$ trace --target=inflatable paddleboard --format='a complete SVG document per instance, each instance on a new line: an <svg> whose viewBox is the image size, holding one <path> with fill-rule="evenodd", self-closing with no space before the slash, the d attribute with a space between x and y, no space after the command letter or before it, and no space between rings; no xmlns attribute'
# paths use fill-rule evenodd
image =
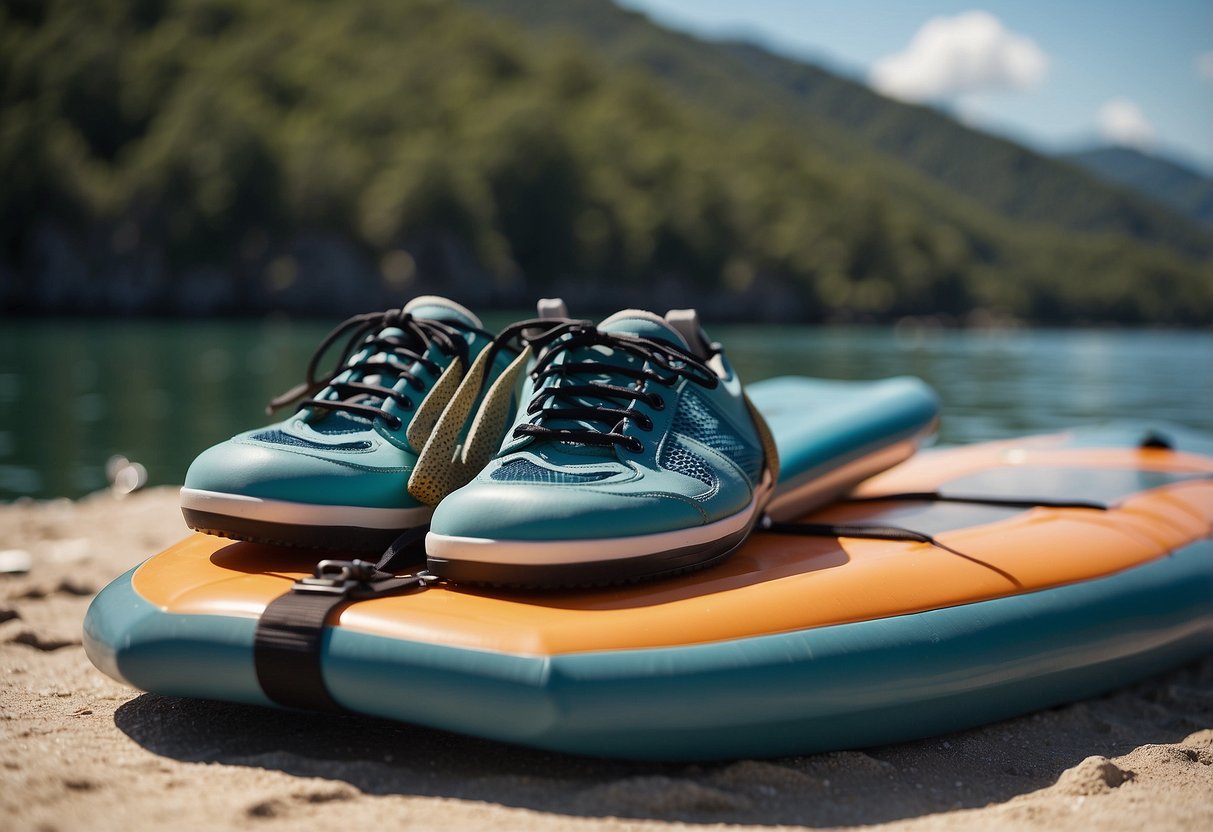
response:
<svg viewBox="0 0 1213 832"><path fill-rule="evenodd" d="M871 746L951 731L1099 693L1193 659L1213 646L1213 441L1187 432L1128 429L1087 432L926 452L862 485L854 499L835 503L793 525L813 534L758 532L726 562L690 576L620 588L559 592L503 593L438 583L342 606L333 613L318 642L324 686L343 709L558 751L602 756L686 760L782 755ZM85 650L100 670L133 686L163 694L271 705L253 651L259 616L312 570L311 555L195 534L110 584L94 601L85 621Z"/></svg>
<svg viewBox="0 0 1213 832"><path fill-rule="evenodd" d="M780 459L780 474L774 495L765 512L776 520L789 520L830 502L864 480L911 457L923 441L935 433L940 405L934 392L918 378L900 377L868 382L814 379L788 376L765 380L747 387L747 394L770 427Z"/></svg>

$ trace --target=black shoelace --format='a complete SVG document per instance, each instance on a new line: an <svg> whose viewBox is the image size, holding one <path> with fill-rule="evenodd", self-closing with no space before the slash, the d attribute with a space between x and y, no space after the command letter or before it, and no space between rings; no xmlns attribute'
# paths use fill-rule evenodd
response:
<svg viewBox="0 0 1213 832"><path fill-rule="evenodd" d="M653 428L652 418L634 407L636 402L644 402L658 411L666 406L661 393L645 389L650 382L670 388L682 377L710 390L719 384L716 374L698 356L669 342L626 334L603 332L588 321L536 319L517 323L498 335L498 344L516 339L536 350L536 362L530 373L536 391L526 409L529 420L513 429L515 439L524 436L596 446L618 445L637 453L645 449L641 440L621 432L628 420L647 432ZM595 360L591 353L581 360L555 363L559 355L599 345L640 358L640 366ZM580 381L578 377L608 374L632 378L631 387L596 380ZM544 422L576 422L589 426L576 428L554 427ZM593 406L586 401L602 401ZM543 387L550 378L556 381Z"/></svg>
<svg viewBox="0 0 1213 832"><path fill-rule="evenodd" d="M401 379L406 380L410 389L419 392L425 390L425 383L410 370L416 362L433 375L439 375L444 368L426 355L432 343L448 358L461 357L466 369L468 362L468 343L463 334L475 331L490 339L491 334L455 321L437 321L415 317L397 308L384 311L353 316L332 330L323 340L309 361L304 382L270 401L267 413L295 403L318 412L343 412L374 419L383 419L392 431L400 428L403 420L382 408L390 400L407 411L416 406L408 394L394 389ZM336 341L349 333L335 366L322 377L317 378L317 366ZM336 392L333 398L315 399L315 394L327 387ZM372 358L352 362L352 355L365 350ZM370 383L363 379L377 375L382 383ZM335 379L347 371L351 377L340 381ZM402 330L400 334L384 332L392 328Z"/></svg>

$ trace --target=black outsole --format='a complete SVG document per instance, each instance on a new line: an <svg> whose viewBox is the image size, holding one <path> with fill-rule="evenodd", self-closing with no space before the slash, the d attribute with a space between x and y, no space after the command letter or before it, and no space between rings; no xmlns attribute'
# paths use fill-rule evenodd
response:
<svg viewBox="0 0 1213 832"><path fill-rule="evenodd" d="M456 583L534 590L549 590L605 587L643 582L692 572L709 567L728 558L748 537L759 516L758 512L745 528L710 544L680 548L641 556L585 563L524 565L446 559L432 556L427 558L427 570L442 579Z"/></svg>
<svg viewBox="0 0 1213 832"><path fill-rule="evenodd" d="M284 547L316 550L349 555L381 555L406 529L371 529L347 526L305 526L253 520L192 509L182 508L186 524L193 530L229 539Z"/></svg>

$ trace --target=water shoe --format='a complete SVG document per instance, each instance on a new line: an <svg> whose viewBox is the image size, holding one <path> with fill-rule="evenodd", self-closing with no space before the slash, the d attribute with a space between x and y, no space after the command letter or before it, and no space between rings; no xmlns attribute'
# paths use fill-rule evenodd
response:
<svg viewBox="0 0 1213 832"><path fill-rule="evenodd" d="M400 309L355 316L330 333L311 360L306 382L272 402L271 407L297 405L297 413L284 421L240 434L203 452L190 467L180 497L185 521L193 529L235 539L355 553L380 553L404 531L426 526L437 501L480 470L454 464L455 449L466 436L466 429L437 436L439 421L464 380L476 374L476 390L489 386L516 357L507 350L496 350L490 367L487 349L494 340L471 311L445 298L423 295ZM482 429L494 451L514 415L507 401L505 409L483 420ZM332 371L317 378L317 363L342 336L346 339L341 357Z"/></svg>
<svg viewBox="0 0 1213 832"><path fill-rule="evenodd" d="M778 460L769 431L748 400L721 347L708 341L693 310L673 310L665 318L640 310L624 310L597 325L567 320L523 333L529 372L523 387L520 412L503 447L471 482L450 494L436 509L426 543L429 569L442 578L466 582L530 586L598 585L644 579L699 568L724 558L744 541L760 516L778 478Z"/></svg>

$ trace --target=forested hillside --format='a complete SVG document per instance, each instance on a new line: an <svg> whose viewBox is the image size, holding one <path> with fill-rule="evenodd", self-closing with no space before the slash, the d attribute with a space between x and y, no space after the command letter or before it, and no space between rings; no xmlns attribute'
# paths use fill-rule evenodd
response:
<svg viewBox="0 0 1213 832"><path fill-rule="evenodd" d="M1151 203L1013 142L971 129L936 111L886 98L865 86L810 64L784 58L749 43L705 41L659 27L643 16L599 0L463 0L467 5L500 15L542 33L572 33L591 41L613 67L640 69L661 78L691 100L733 117L772 117L800 130L814 147L840 163L887 167L881 172L909 198L921 197L931 182L1012 220L1053 225L1081 232L1115 232L1201 256L1213 254L1213 236Z"/></svg>
<svg viewBox="0 0 1213 832"><path fill-rule="evenodd" d="M1016 223L867 151L842 159L798 125L760 105L747 115L708 105L657 73L613 60L579 38L538 36L484 13L445 3L374 0L353 4L296 0L131 0L101 4L0 0L0 297L7 311L259 312L282 307L332 316L439 288L474 303L520 306L542 292L560 291L588 312L621 305L698 304L715 317L889 320L905 315L1006 316L1041 322L1112 321L1199 325L1211 319L1209 263L1196 242L1103 230L1079 234L1058 223Z"/></svg>
<svg viewBox="0 0 1213 832"><path fill-rule="evenodd" d="M1062 157L1108 182L1130 189L1155 200L1175 212L1213 229L1213 178L1173 161L1126 147L1101 147L1068 154Z"/></svg>

